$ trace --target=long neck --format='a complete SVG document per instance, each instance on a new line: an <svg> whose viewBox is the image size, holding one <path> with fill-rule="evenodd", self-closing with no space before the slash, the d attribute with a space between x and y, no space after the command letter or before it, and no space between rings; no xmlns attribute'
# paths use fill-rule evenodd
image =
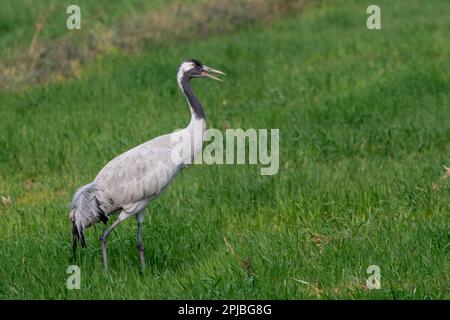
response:
<svg viewBox="0 0 450 320"><path fill-rule="evenodd" d="M205 117L203 109L200 103L196 97L193 91L189 81L190 80L188 76L184 75L182 71L180 70L177 77L178 82L181 89L183 93L186 97L191 111L191 120L189 124L186 129L180 131L188 134L184 138L189 137L186 142L187 142L187 147L189 151L186 155L187 158L185 159L186 163L191 163L194 159L195 155L201 152L202 148L203 140L204 133L206 125Z"/></svg>
<svg viewBox="0 0 450 320"><path fill-rule="evenodd" d="M190 84L190 80L188 76L181 74L178 78L178 82L181 89L183 93L186 97L189 104L191 110L192 116L199 120L204 120L205 116L202 105L200 103L195 95L193 90Z"/></svg>

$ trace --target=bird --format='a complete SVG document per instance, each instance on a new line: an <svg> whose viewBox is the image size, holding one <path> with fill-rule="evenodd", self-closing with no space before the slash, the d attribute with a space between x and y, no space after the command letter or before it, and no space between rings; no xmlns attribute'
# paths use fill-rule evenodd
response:
<svg viewBox="0 0 450 320"><path fill-rule="evenodd" d="M145 210L151 200L159 196L171 182L194 158L202 149L203 138L206 126L204 109L195 94L190 83L192 79L209 78L220 81L219 75L225 75L225 73L207 66L196 59L185 59L179 67L177 74L177 81L182 93L185 97L191 113L191 120L186 128L167 134L159 136L137 146L119 155L106 164L99 172L92 182L83 186L76 190L70 206L69 219L72 224L72 247L74 256L78 242L83 249L86 245L84 233L85 229L101 221L106 225L113 214L118 214L117 218L100 236L100 242L102 251L104 270L108 273L107 239L111 232L120 224L131 217L136 217L137 223L137 245L142 273L145 268L144 246L142 236L142 226L145 214Z"/></svg>

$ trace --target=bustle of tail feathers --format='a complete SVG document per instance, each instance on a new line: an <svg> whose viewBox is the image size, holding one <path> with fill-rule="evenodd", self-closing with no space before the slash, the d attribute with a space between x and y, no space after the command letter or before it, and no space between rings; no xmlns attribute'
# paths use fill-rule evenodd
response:
<svg viewBox="0 0 450 320"><path fill-rule="evenodd" d="M95 183L91 183L81 187L75 193L71 205L69 218L72 223L72 231L73 239L72 244L74 253L75 253L77 242L79 242L82 248L86 246L84 235L84 230L101 220L105 225L109 219L101 207L101 195Z"/></svg>

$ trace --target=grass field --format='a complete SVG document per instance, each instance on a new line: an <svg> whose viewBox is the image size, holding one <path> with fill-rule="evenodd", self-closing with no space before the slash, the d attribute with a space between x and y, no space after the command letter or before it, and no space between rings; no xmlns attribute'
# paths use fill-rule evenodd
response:
<svg viewBox="0 0 450 320"><path fill-rule="evenodd" d="M366 27L366 2L337 0L310 5L300 13L264 26L252 26L235 33L216 36L133 55L113 53L85 65L79 78L16 91L0 91L0 196L0 295L1 299L99 299L122 298L153 299L179 298L276 299L450 299L450 178L443 178L443 165L450 165L450 43L448 39L450 2L443 0L423 1L415 0L377 1L382 11L383 30L369 31ZM186 57L194 57L227 73L225 84L195 80L194 87L205 108L209 128L280 128L280 170L276 176L261 176L256 165L195 165L186 169L160 197L149 205L143 227L148 270L141 276L135 241L136 223L132 219L118 228L109 239L110 273L104 274L98 238L105 226L99 225L86 231L87 248L72 258L68 206L76 188L91 181L106 162L123 151L155 136L186 126L191 116L175 81L176 67ZM81 266L81 290L66 289L66 268L73 263ZM367 266L378 265L381 270L381 290L366 289Z"/></svg>
<svg viewBox="0 0 450 320"><path fill-rule="evenodd" d="M66 8L75 2L68 0L51 0L43 1L21 0L14 1L0 1L0 53L4 56L9 56L15 53L16 49L26 47L29 45L36 31L35 26L36 21L43 26L39 36L45 39L55 39L62 36L67 35L67 29L61 26L65 25L67 17L66 12ZM86 0L79 0L75 3L83 9L83 29L91 30L103 25L111 25L114 21L132 14L136 14L145 9L156 8L173 3L175 0L154 0L150 1L140 0L116 1L100 0L91 1Z"/></svg>

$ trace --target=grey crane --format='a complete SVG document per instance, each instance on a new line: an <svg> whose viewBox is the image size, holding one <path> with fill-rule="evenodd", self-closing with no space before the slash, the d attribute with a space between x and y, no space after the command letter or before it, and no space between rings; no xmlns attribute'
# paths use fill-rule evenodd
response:
<svg viewBox="0 0 450 320"><path fill-rule="evenodd" d="M204 65L196 59L184 60L180 66L177 75L177 80L180 88L187 100L191 113L191 121L185 129L157 137L133 148L121 154L112 160L99 172L94 181L81 187L75 192L71 205L69 218L72 223L73 247L74 255L76 251L77 242L85 248L84 230L100 221L106 224L111 214L118 213L118 218L103 233L100 238L105 271L108 271L107 240L112 230L124 221L133 216L137 218L137 248L139 253L142 272L145 268L144 249L142 237L142 225L144 218L144 212L149 202L163 192L176 175L201 151L205 126L205 116L202 106L195 95L189 81L194 78L210 78L221 81L216 75L224 73Z"/></svg>

